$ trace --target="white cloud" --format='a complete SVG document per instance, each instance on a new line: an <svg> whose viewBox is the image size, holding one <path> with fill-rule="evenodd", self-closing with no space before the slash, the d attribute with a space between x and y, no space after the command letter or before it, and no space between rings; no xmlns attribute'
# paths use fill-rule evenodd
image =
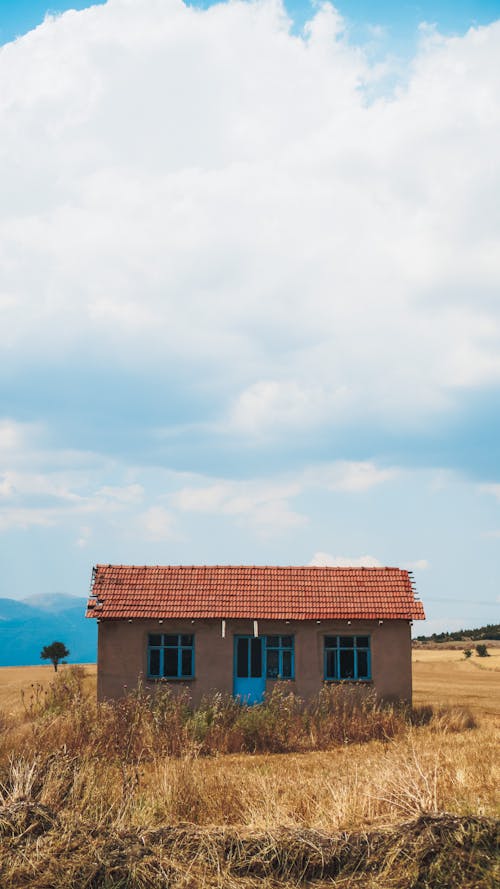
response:
<svg viewBox="0 0 500 889"><path fill-rule="evenodd" d="M336 556L323 552L316 552L309 564L313 566L324 567L382 567L382 563L376 558L368 554L357 557ZM409 571L418 570L425 570L429 568L429 563L425 558L411 562L406 562L401 566Z"/></svg>
<svg viewBox="0 0 500 889"><path fill-rule="evenodd" d="M204 487L187 487L183 488L173 496L172 501L175 506L182 511L203 512L215 512L219 510L225 499L227 491L227 483L222 482Z"/></svg>
<svg viewBox="0 0 500 889"><path fill-rule="evenodd" d="M105 485L97 491L95 496L99 499L102 498L114 502L127 504L128 503L137 503L141 502L144 496L144 488L140 485L136 483L134 484L119 486L113 486Z"/></svg>
<svg viewBox="0 0 500 889"><path fill-rule="evenodd" d="M20 438L20 430L19 425L3 419L0 423L0 447L2 451L11 449L16 446Z"/></svg>
<svg viewBox="0 0 500 889"><path fill-rule="evenodd" d="M19 499L27 496L34 497L52 497L62 501L81 502L83 497L70 489L76 482L76 478L69 473L56 472L52 473L42 473L9 471L0 476L0 497L7 499Z"/></svg>
<svg viewBox="0 0 500 889"><path fill-rule="evenodd" d="M183 485L167 498L172 508L181 512L232 516L246 521L261 530L277 532L305 524L309 521L308 515L294 507L293 502L302 495L309 494L318 489L357 495L389 481L398 475L398 468L380 469L372 462L335 461L328 463L312 465L295 473L277 473L271 478L253 478L248 480L220 479L193 475L189 484Z"/></svg>
<svg viewBox="0 0 500 889"><path fill-rule="evenodd" d="M84 469L85 456L74 453L73 458L73 467L60 471L23 472L16 470L8 470L0 476L0 497L6 501L19 502L43 498L58 501L61 508L67 506L74 511L98 511L119 509L124 506L140 503L144 497L144 488L137 483L121 485L105 485L92 489L92 479L95 473ZM29 452L33 464L43 462L46 456L44 452L33 451ZM102 462L99 475L106 472L105 461ZM52 459L56 458L57 451L52 455Z"/></svg>
<svg viewBox="0 0 500 889"><path fill-rule="evenodd" d="M25 530L34 527L74 527L77 534L76 545L81 548L86 546L94 530L87 522L112 522L117 514L134 514L145 498L144 486L130 480L133 470L98 454L47 447L48 431L37 426L2 420L0 424L3 469L0 473L0 531ZM102 484L110 475L118 477L123 484ZM86 523L81 525L82 517Z"/></svg>
<svg viewBox="0 0 500 889"><path fill-rule="evenodd" d="M16 508L12 509L0 509L0 531L21 530L26 530L32 527L50 527L56 525L61 517L57 510L52 509L34 508Z"/></svg>
<svg viewBox="0 0 500 889"><path fill-rule="evenodd" d="M184 6L180 0L112 0L104 5L50 19L33 32L3 48L0 57L1 192L0 229L2 347L8 359L103 361L156 376L172 366L181 378L195 374L214 399L214 423L246 438L358 421L396 427L420 424L453 408L466 389L500 382L500 278L498 192L500 24L471 30L461 39L426 35L403 88L368 101L381 70L347 40L339 14L323 3L301 36L293 33L278 0L223 3L204 10Z"/></svg>
<svg viewBox="0 0 500 889"><path fill-rule="evenodd" d="M82 526L80 529L80 534L76 541L76 546L83 549L87 547L89 543L90 539L92 535L92 529L88 526Z"/></svg>
<svg viewBox="0 0 500 889"><path fill-rule="evenodd" d="M479 492L491 495L500 501L500 483L488 483L486 484L479 485Z"/></svg>
<svg viewBox="0 0 500 889"><path fill-rule="evenodd" d="M338 418L344 419L349 409L349 392L346 387L338 391L326 392L322 387L304 386L292 381L267 380L254 383L239 394L222 424L223 428L254 436L272 439L277 433L282 434L288 429L307 431L312 427L324 423L326 417L336 412Z"/></svg>
<svg viewBox="0 0 500 889"><path fill-rule="evenodd" d="M48 430L21 437L15 435L9 432L11 442L16 445L4 456L5 470L0 476L1 530L24 529L35 526L73 527L77 547L84 549L92 539L98 541L105 527L121 535L126 528L138 527L148 540L177 539L177 521L179 515L198 514L219 516L250 528L259 535L269 536L286 534L310 522L310 504L300 500L318 490L358 495L395 478L398 468L381 468L371 461L361 462L337 461L312 465L293 473L283 471L266 478L257 474L248 479L224 478L128 465L96 454L43 447L38 439L49 438Z"/></svg>
<svg viewBox="0 0 500 889"><path fill-rule="evenodd" d="M367 554L359 557L354 557L334 556L328 553L322 552L316 552L308 565L319 567L382 567L381 561L372 556Z"/></svg>
<svg viewBox="0 0 500 889"><path fill-rule="evenodd" d="M333 465L330 471L330 478L328 485L329 489L350 492L363 492L393 479L398 475L399 470L395 468L380 469L373 462L367 461L354 462L346 461L341 461Z"/></svg>
<svg viewBox="0 0 500 889"><path fill-rule="evenodd" d="M11 497L14 491L13 483L9 473L5 473L0 479L0 497L6 498Z"/></svg>
<svg viewBox="0 0 500 889"><path fill-rule="evenodd" d="M174 522L173 516L161 506L153 506L139 516L139 523L148 539L152 541L156 541L169 540L175 537Z"/></svg>
<svg viewBox="0 0 500 889"><path fill-rule="evenodd" d="M301 492L301 486L296 482L267 482L263 480L241 481L218 480L215 484L207 484L200 479L197 485L182 488L170 498L171 505L182 512L197 512L229 516L245 520L266 533L278 532L307 523L307 517L293 510L288 502Z"/></svg>
<svg viewBox="0 0 500 889"><path fill-rule="evenodd" d="M402 567L409 571L420 571L427 570L430 566L430 562L426 559L420 559L415 561L405 562Z"/></svg>
<svg viewBox="0 0 500 889"><path fill-rule="evenodd" d="M26 443L32 436L35 428L34 424L21 423L7 418L0 418L0 454L4 458L12 458L20 448L26 447Z"/></svg>

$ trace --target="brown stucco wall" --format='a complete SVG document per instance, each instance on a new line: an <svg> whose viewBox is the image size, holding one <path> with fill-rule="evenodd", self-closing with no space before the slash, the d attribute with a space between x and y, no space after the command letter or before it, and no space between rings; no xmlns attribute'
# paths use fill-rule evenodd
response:
<svg viewBox="0 0 500 889"><path fill-rule="evenodd" d="M160 627L158 621L136 620L131 623L124 621L101 621L98 630L98 699L118 699L136 687L140 676L148 688L155 688L155 680L147 680L147 633L195 633L195 680L168 680L173 688L188 688L195 704L204 696L216 690L231 694L233 690L233 669L234 635L253 635L253 624L249 621L226 621L226 639L221 636L221 622L217 620L177 621L164 621ZM308 698L317 693L323 684L323 636L328 635L371 635L372 683L378 698L389 701L403 700L411 703L411 636L409 622L393 620L380 624L376 621L353 622L349 627L345 622L292 622L288 624L278 622L258 621L259 635L292 634L295 638L295 679L289 683L300 697ZM267 679L267 688L271 689L273 681Z"/></svg>

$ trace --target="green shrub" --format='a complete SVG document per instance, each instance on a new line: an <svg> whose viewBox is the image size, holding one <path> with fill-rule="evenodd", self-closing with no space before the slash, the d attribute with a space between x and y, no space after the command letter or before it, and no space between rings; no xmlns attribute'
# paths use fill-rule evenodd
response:
<svg viewBox="0 0 500 889"><path fill-rule="evenodd" d="M486 644L477 644L475 647L476 652L478 657L489 657L489 653L488 653Z"/></svg>

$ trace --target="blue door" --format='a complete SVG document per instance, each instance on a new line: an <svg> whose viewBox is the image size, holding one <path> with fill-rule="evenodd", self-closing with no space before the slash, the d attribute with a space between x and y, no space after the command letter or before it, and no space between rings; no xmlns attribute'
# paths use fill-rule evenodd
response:
<svg viewBox="0 0 500 889"><path fill-rule="evenodd" d="M263 667L263 641L262 637L246 636L236 636L235 641L234 666L234 695L240 697L241 701L247 704L253 704L261 702L264 696L266 683Z"/></svg>

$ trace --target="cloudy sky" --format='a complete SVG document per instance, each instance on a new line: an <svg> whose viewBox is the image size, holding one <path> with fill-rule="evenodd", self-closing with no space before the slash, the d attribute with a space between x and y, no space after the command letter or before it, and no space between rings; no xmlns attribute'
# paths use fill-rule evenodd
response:
<svg viewBox="0 0 500 889"><path fill-rule="evenodd" d="M59 591L85 595L95 562L139 563L378 564L411 567L428 615L425 631L498 621L500 581L500 2L396 2L282 3L277 0L188 5L179 0L111 0L97 5L53 3L23 0L0 2L0 597Z"/></svg>

